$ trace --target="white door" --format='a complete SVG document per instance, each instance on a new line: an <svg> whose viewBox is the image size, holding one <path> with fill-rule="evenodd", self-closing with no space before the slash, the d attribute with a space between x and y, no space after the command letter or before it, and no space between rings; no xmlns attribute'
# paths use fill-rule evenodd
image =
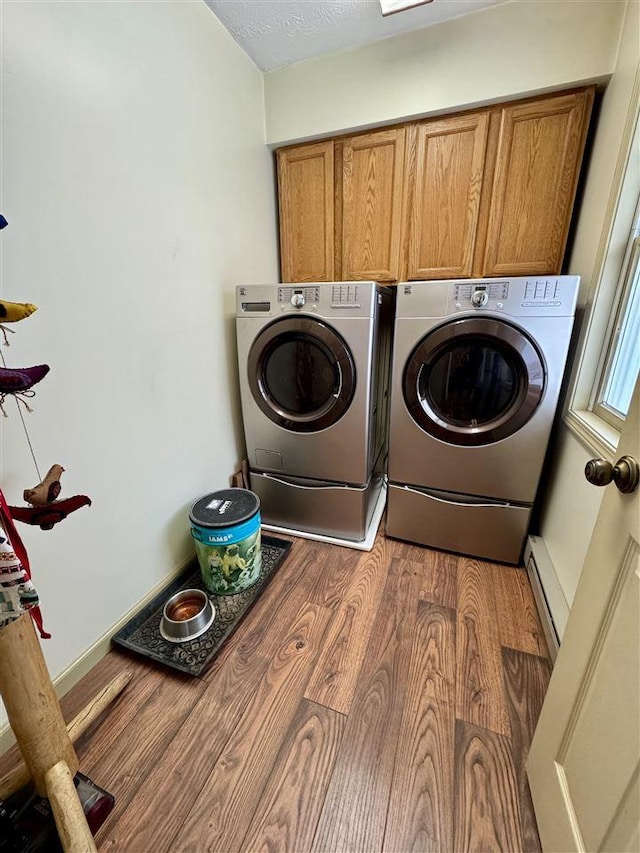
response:
<svg viewBox="0 0 640 853"><path fill-rule="evenodd" d="M561 646L529 754L527 768L543 849L549 853L563 851L640 851L640 798L639 779L640 757L640 489L623 495L612 482L607 486ZM640 383L637 384L616 457L628 455L640 460Z"/></svg>

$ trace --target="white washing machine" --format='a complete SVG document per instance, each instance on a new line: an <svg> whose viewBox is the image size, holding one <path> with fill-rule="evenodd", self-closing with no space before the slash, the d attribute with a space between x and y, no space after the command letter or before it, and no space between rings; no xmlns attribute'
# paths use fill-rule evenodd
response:
<svg viewBox="0 0 640 853"><path fill-rule="evenodd" d="M437 548L512 563L520 559L558 401L572 329L579 282L579 276L496 278L492 279L414 282L398 285L393 358L389 456L388 535Z"/></svg>
<svg viewBox="0 0 640 853"><path fill-rule="evenodd" d="M379 490L382 458L386 453L388 388L394 292L373 282L333 282L323 283L237 286L236 291L238 356L242 410L252 489L262 497L263 517L269 523L333 535L364 539L369 511Z"/></svg>

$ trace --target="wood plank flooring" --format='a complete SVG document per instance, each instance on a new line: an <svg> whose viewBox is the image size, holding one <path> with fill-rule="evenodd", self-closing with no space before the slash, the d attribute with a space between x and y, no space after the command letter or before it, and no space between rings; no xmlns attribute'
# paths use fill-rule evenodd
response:
<svg viewBox="0 0 640 853"><path fill-rule="evenodd" d="M525 759L552 669L525 570L437 552L380 536L369 554L300 539L261 598L203 678L189 678L114 649L62 700L63 712L68 720L118 672L131 669L134 678L123 694L77 745L81 770L116 796L116 806L97 836L98 850L131 853L206 851L218 853L307 853L452 851L541 851L526 778ZM3 772L17 760L14 748L0 762Z"/></svg>

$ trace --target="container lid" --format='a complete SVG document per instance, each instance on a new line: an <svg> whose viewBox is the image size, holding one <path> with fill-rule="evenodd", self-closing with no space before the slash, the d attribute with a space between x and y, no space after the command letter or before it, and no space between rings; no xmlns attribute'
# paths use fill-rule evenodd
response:
<svg viewBox="0 0 640 853"><path fill-rule="evenodd" d="M206 495L195 502L192 507L189 516L192 523L205 527L214 528L220 528L227 527L247 521L259 511L260 503L258 496L249 490L238 488L229 488Z"/></svg>

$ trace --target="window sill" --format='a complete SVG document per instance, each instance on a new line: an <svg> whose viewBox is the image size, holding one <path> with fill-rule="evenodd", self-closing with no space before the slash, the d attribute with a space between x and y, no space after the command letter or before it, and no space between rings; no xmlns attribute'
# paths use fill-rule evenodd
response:
<svg viewBox="0 0 640 853"><path fill-rule="evenodd" d="M617 430L591 411L583 410L569 410L565 415L564 419L567 426L587 449L596 456L613 462L616 452L620 434Z"/></svg>

